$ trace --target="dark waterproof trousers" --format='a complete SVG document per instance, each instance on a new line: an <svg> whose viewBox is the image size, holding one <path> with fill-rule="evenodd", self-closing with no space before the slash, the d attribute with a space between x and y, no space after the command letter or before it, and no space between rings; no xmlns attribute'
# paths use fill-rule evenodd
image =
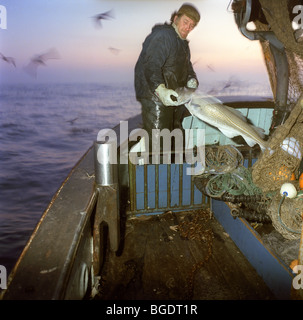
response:
<svg viewBox="0 0 303 320"><path fill-rule="evenodd" d="M170 132L175 129L181 129L182 134L184 138L184 131L182 126L182 122L187 109L183 105L177 106L164 106L163 104L159 104L153 101L149 100L142 100L140 101L142 108L142 113L143 127L147 132L149 136L149 150L152 151L152 143L159 143L160 137L152 133L152 129L159 129L160 131L167 128ZM160 143L161 149L162 151L162 146Z"/></svg>

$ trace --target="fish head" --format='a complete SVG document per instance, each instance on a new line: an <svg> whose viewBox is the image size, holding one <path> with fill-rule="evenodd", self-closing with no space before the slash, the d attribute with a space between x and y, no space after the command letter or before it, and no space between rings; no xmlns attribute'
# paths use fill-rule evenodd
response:
<svg viewBox="0 0 303 320"><path fill-rule="evenodd" d="M174 91L176 91L178 95L178 105L185 105L191 101L194 95L195 90L184 88L186 87L181 87L183 88L178 88Z"/></svg>

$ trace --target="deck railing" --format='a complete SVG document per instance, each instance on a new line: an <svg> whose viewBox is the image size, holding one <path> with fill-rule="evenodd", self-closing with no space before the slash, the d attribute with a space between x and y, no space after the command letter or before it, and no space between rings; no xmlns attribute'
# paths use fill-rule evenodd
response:
<svg viewBox="0 0 303 320"><path fill-rule="evenodd" d="M180 164L176 163L164 164L133 164L130 160L128 169L129 177L129 205L128 214L132 215L151 214L159 214L171 210L175 211L188 210L199 208L211 208L211 203L210 198L200 192L194 183L195 175L188 175L186 170L192 166L185 162ZM244 147L238 147L244 157L244 166L251 167L256 157L254 148Z"/></svg>
<svg viewBox="0 0 303 320"><path fill-rule="evenodd" d="M136 165L129 162L129 176L130 204L128 213L137 215L144 214L157 214L172 210L185 210L210 206L210 199L198 190L194 183L194 175L187 175L187 169L192 166L186 163L176 164L178 163L164 164L150 164Z"/></svg>

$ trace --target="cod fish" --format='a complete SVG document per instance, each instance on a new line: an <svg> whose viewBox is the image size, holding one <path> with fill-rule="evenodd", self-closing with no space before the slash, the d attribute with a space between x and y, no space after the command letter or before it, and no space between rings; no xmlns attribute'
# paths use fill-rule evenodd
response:
<svg viewBox="0 0 303 320"><path fill-rule="evenodd" d="M238 136L242 136L248 145L251 147L258 143L263 152L267 147L267 143L263 140L265 136L263 128L258 128L248 123L246 117L239 111L227 106L223 105L222 102L214 97L201 95L184 91L177 91L179 95L178 100L185 105L191 114L201 120L219 129L223 134L229 138L232 138Z"/></svg>

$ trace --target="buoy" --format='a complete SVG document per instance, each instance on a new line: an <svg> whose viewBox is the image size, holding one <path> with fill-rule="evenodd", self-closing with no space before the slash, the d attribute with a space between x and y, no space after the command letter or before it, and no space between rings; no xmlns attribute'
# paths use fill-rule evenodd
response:
<svg viewBox="0 0 303 320"><path fill-rule="evenodd" d="M294 267L298 265L298 259L293 260L290 264L290 267L293 271Z"/></svg>
<svg viewBox="0 0 303 320"><path fill-rule="evenodd" d="M282 180L282 181L285 180L285 181L288 180L292 181L296 180L295 174L288 169L287 167L283 165L278 171L276 176L273 176L273 180L277 181ZM274 174L271 172L269 172L270 177L272 175Z"/></svg>
<svg viewBox="0 0 303 320"><path fill-rule="evenodd" d="M303 174L302 172L299 178L299 187L302 191L303 187Z"/></svg>
<svg viewBox="0 0 303 320"><path fill-rule="evenodd" d="M295 198L297 194L297 191L295 187L292 183L285 183L281 186L280 193L283 197L284 195L289 198Z"/></svg>

